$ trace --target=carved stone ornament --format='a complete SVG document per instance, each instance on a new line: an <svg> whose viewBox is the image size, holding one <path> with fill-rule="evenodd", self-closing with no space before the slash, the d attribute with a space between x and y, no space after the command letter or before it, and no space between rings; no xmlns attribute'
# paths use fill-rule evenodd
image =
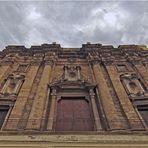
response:
<svg viewBox="0 0 148 148"><path fill-rule="evenodd" d="M76 88L81 87L79 88L89 87L89 88L93 86L94 88L95 84L91 84L93 83L91 82L87 79L87 81L83 75L82 75L81 71L81 67L78 65L74 66L70 65L69 67L69 65L65 65L63 68L63 72L62 76L57 79L54 79L49 85L50 87L67 88Z"/></svg>
<svg viewBox="0 0 148 148"><path fill-rule="evenodd" d="M65 66L63 67L64 71L64 80L73 81L80 80L81 78L81 74L80 73L81 67L79 66Z"/></svg>
<svg viewBox="0 0 148 148"><path fill-rule="evenodd" d="M69 58L67 59L69 63L73 63L76 62L76 58Z"/></svg>
<svg viewBox="0 0 148 148"><path fill-rule="evenodd" d="M49 61L47 60L56 61L57 60L57 56L55 52L49 52L45 53L45 55L44 60L47 61L45 60Z"/></svg>
<svg viewBox="0 0 148 148"><path fill-rule="evenodd" d="M29 66L28 64L20 64L17 70L17 72L24 73L26 72Z"/></svg>
<svg viewBox="0 0 148 148"><path fill-rule="evenodd" d="M134 73L130 74L126 73L124 75L123 73L120 77L124 87L125 87L126 90L128 94L132 97L139 97L146 96L148 95L144 88L142 83L136 74Z"/></svg>
<svg viewBox="0 0 148 148"><path fill-rule="evenodd" d="M1 90L0 94L8 96L6 95L17 95L21 87L25 77L24 75L16 74L10 74L6 80L5 79L5 83Z"/></svg>

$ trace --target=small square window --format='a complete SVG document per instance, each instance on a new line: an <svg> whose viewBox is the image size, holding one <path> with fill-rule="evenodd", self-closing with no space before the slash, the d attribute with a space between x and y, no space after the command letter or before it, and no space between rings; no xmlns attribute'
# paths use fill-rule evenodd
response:
<svg viewBox="0 0 148 148"><path fill-rule="evenodd" d="M26 72L28 65L26 64L23 64L19 65L19 66L17 70L19 72Z"/></svg>
<svg viewBox="0 0 148 148"><path fill-rule="evenodd" d="M117 66L117 70L120 72L124 72L128 71L127 66L124 64L118 64Z"/></svg>

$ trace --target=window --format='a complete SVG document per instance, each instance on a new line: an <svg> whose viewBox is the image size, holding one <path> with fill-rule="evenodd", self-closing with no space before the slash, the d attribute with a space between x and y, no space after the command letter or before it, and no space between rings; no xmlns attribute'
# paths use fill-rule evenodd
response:
<svg viewBox="0 0 148 148"><path fill-rule="evenodd" d="M19 65L19 66L17 70L19 72L26 72L28 65L26 64L23 64Z"/></svg>
<svg viewBox="0 0 148 148"><path fill-rule="evenodd" d="M144 105L146 106L140 106L139 105L138 110L141 116L145 122L148 127L148 105Z"/></svg>
<svg viewBox="0 0 148 148"><path fill-rule="evenodd" d="M117 70L120 72L124 72L128 71L127 66L124 64L118 64L117 66Z"/></svg>
<svg viewBox="0 0 148 148"><path fill-rule="evenodd" d="M0 129L1 129L4 122L6 116L8 112L9 108L8 106L0 106Z"/></svg>

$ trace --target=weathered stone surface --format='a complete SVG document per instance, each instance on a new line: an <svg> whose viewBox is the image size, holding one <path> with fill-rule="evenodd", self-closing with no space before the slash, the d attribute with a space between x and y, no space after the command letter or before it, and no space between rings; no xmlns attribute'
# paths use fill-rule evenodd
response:
<svg viewBox="0 0 148 148"><path fill-rule="evenodd" d="M147 96L148 84L148 71L147 67L148 61L148 52L147 47L144 47L135 45L123 45L113 49L113 46L104 46L100 44L83 44L82 48L63 48L58 44L54 43L52 44L44 44L40 46L33 46L29 49L22 46L8 46L5 50L0 53L0 59L1 63L0 70L0 86L5 83L4 78L14 73L23 75L25 78L23 85L21 86L18 94L0 94L0 106L9 106L9 110L4 122L1 130L10 131L24 130L28 132L30 130L35 130L39 131L44 130L49 132L49 133L55 130L55 126L57 113L57 105L59 100L65 98L84 98L88 103L91 110L93 108L92 116L95 121L97 120L98 129L112 131L122 130L121 133L129 130L138 131L147 130L147 123L138 110L138 106L142 105L148 107L148 100ZM137 93L136 97L129 96L123 83L121 82L120 75L127 74L127 75L133 73L137 75L137 79L143 87L143 94ZM127 65L127 71L117 71L117 65L119 64L124 66L125 62ZM25 64L27 68L23 71L17 71L17 66ZM64 70L64 67L68 67L68 70ZM95 129L94 134L98 131ZM50 98L54 97L54 101ZM124 118L126 122L122 122ZM92 93L89 92L93 89ZM54 90L56 90L56 95L54 91Z"/></svg>
<svg viewBox="0 0 148 148"><path fill-rule="evenodd" d="M37 72L39 66L31 66L29 69L29 70L26 76L24 84L23 84L21 89L14 106L12 110L8 120L5 127L5 130L18 130L18 122L21 120L22 120L23 123L23 119L21 119L25 105L30 94L31 87L32 87L35 76Z"/></svg>
<svg viewBox="0 0 148 148"><path fill-rule="evenodd" d="M2 79L6 73L6 71L7 73L10 68L10 66L8 65L4 65L6 66L0 66L0 81L2 84Z"/></svg>
<svg viewBox="0 0 148 148"><path fill-rule="evenodd" d="M120 76L117 71L115 67L115 66L110 65L112 66L107 66L107 69L109 74L114 87L116 92L121 104L124 111L128 120L132 130L142 130L143 128L141 121L140 121L138 116L130 101L122 84L121 83Z"/></svg>
<svg viewBox="0 0 148 148"><path fill-rule="evenodd" d="M137 147L144 148L148 147L148 140L147 135L142 135L134 134L136 135L125 134L119 135L121 134L117 134L105 135L107 134L95 135L90 134L86 135L86 134L81 135L73 134L65 135L61 134L53 135L37 135L31 134L29 135L6 135L0 136L0 147L17 147L30 148L34 147L41 148L39 147L45 148L49 148L56 147L63 148L67 147L72 148L74 147L79 148L83 147L90 148L108 148L112 147L113 148L120 148L118 147L129 148L127 147L133 148Z"/></svg>
<svg viewBox="0 0 148 148"><path fill-rule="evenodd" d="M137 70L143 79L145 84L147 88L148 91L148 71L147 67L142 65L143 64L140 65L136 64L135 66Z"/></svg>
<svg viewBox="0 0 148 148"><path fill-rule="evenodd" d="M40 130L41 126L42 119L42 115L44 110L45 103L48 98L47 99L48 85L49 81L51 72L51 65L45 65L42 75L37 91L34 100L31 112L29 117L28 122L26 129L33 129Z"/></svg>
<svg viewBox="0 0 148 148"><path fill-rule="evenodd" d="M119 130L124 129L124 125L123 124L121 120L120 122L120 117L118 115L116 110L115 109L114 102L113 104L111 93L110 95L109 89L107 85L101 69L99 63L95 63L93 66L94 73L97 84L98 91L99 91L102 103L104 110L109 126L110 129L113 130Z"/></svg>

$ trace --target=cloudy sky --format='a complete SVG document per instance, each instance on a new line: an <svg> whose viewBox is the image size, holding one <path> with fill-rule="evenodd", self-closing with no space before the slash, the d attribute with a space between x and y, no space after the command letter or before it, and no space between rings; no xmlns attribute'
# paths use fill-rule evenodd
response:
<svg viewBox="0 0 148 148"><path fill-rule="evenodd" d="M7 2L0 1L0 49L3 49L6 45L15 44L22 44L28 47L31 45L38 44L55 42L59 43L64 47L81 47L82 43L90 42L94 43L111 44L115 45L124 44L148 44L148 1L144 1L140 2L136 1L110 1L106 2L102 1L75 1L77 2L71 1L19 1L5 1Z"/></svg>

